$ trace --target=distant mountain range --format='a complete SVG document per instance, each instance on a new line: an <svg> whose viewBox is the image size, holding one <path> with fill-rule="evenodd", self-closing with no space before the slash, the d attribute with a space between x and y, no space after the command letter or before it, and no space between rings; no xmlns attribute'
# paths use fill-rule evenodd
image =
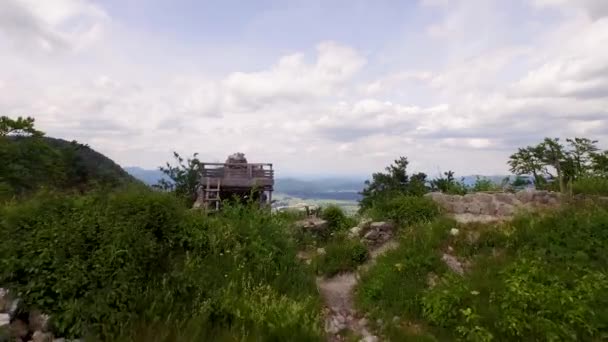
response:
<svg viewBox="0 0 608 342"><path fill-rule="evenodd" d="M364 187L364 179L359 179L335 177L322 178L311 180L305 180L292 177L275 179L275 192L303 199L356 200L360 199L359 193ZM165 178L164 174L159 170L150 170L137 167L126 167L125 169L128 173L149 185L155 185L160 179ZM472 175L461 177L456 177L458 181L463 181L466 186L472 186L475 182L477 178L486 178L499 185L507 175L482 176Z"/></svg>

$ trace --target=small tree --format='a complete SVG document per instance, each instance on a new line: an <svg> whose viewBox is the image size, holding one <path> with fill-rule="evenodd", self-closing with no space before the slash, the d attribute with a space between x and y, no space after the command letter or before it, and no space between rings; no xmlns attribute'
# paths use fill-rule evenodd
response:
<svg viewBox="0 0 608 342"><path fill-rule="evenodd" d="M169 179L162 179L153 187L160 189L173 192L177 196L183 199L187 206L192 206L197 196L197 191L199 183L201 167L200 162L197 157L199 153L194 153L192 158L188 158L185 160L176 152L173 153L176 165L174 166L167 162L165 166L159 167L159 170L163 172Z"/></svg>
<svg viewBox="0 0 608 342"><path fill-rule="evenodd" d="M417 173L410 178L407 173L407 167L409 163L406 157L402 157L394 161L394 163L385 168L386 173L379 172L372 175L372 180L365 181L365 187L361 193L362 197L360 203L361 211L372 207L375 201L382 200L398 194L423 195L427 190L425 185L426 177L425 173Z"/></svg>

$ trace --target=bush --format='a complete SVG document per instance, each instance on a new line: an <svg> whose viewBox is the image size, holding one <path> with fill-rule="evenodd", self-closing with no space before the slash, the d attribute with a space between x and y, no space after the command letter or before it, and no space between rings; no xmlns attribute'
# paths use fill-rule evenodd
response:
<svg viewBox="0 0 608 342"><path fill-rule="evenodd" d="M402 225L411 225L422 222L428 222L434 219L439 213L439 208L435 202L431 199L426 197L421 197L401 195L397 195L375 203L373 207L368 211L368 215L375 220L391 220Z"/></svg>
<svg viewBox="0 0 608 342"><path fill-rule="evenodd" d="M473 192L495 191L500 191L501 189L500 187L491 180L487 178L483 178L477 177L475 182L471 190Z"/></svg>
<svg viewBox="0 0 608 342"><path fill-rule="evenodd" d="M576 180L572 185L572 192L575 194L583 194L604 196L608 196L608 178L592 177L582 178Z"/></svg>
<svg viewBox="0 0 608 342"><path fill-rule="evenodd" d="M330 230L335 231L349 228L344 226L347 222L347 217L344 212L339 206L330 204L326 207L322 209L321 218L327 221Z"/></svg>
<svg viewBox="0 0 608 342"><path fill-rule="evenodd" d="M214 340L218 336L230 336L234 339L253 338L264 340L283 340L295 332L307 340L321 339L322 333L319 323L319 304L312 271L297 261L294 248L285 228L287 224L284 218L246 206L227 207L221 214L210 217L183 208L178 199L168 194L136 190L108 194L96 193L83 196L44 194L23 203L8 205L0 209L0 283L15 292L30 308L39 308L51 314L53 328L58 335L69 337L91 336L105 340L134 339L134 331L148 331L156 326L167 327L163 332L170 335L176 332L171 327L197 326L195 334L207 334L204 339Z"/></svg>
<svg viewBox="0 0 608 342"><path fill-rule="evenodd" d="M332 241L325 247L326 253L317 257L316 264L317 272L324 275L329 276L342 272L352 271L365 262L369 257L368 251L364 244L357 240L347 239Z"/></svg>

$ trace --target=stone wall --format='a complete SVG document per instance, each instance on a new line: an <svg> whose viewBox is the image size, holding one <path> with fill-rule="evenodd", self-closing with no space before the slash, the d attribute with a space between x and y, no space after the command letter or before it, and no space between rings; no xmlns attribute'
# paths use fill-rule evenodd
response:
<svg viewBox="0 0 608 342"><path fill-rule="evenodd" d="M535 210L556 207L560 205L562 199L560 193L544 191L521 191L516 193L492 192L482 192L463 195L452 195L435 192L426 195L438 203L441 208L449 214L453 214L456 218L470 218L467 220L478 218L482 221L486 221L503 219L511 217L517 212L523 210Z"/></svg>

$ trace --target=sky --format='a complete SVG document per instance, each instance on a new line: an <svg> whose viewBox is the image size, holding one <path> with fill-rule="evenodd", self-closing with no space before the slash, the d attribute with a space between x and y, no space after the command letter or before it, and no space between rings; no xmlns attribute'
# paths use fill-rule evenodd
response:
<svg viewBox="0 0 608 342"><path fill-rule="evenodd" d="M250 162L271 162L282 176L328 175L363 176L382 169L400 156L408 156L411 170L434 175L452 169L458 174L506 174L508 156L519 147L539 142L546 136L564 138L582 136L599 140L602 148L608 148L608 1L604 0L368 0L259 0L255 1L147 0L0 0L0 115L34 117L38 127L50 136L86 143L124 166L155 168L171 159L174 151L210 162L223 161L229 153L244 152Z"/></svg>

